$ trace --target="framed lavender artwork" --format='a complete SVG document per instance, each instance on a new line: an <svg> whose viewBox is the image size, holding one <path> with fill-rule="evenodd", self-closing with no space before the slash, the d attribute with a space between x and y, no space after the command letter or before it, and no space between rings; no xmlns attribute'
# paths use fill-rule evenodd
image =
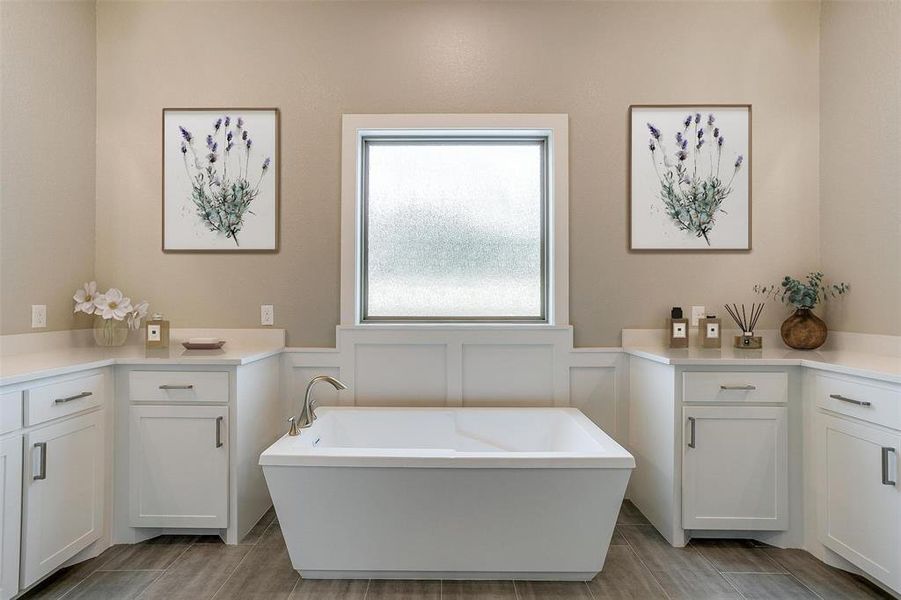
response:
<svg viewBox="0 0 901 600"><path fill-rule="evenodd" d="M279 210L279 110L274 108L168 108L163 110L163 184L162 248L164 252L273 252L278 250Z"/></svg>
<svg viewBox="0 0 901 600"><path fill-rule="evenodd" d="M630 105L629 197L630 209L630 249L640 251L747 251L751 248L751 105Z"/></svg>

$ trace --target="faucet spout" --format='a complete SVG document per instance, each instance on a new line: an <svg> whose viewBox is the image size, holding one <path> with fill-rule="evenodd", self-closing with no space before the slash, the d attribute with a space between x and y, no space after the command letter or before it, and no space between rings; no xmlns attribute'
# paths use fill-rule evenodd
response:
<svg viewBox="0 0 901 600"><path fill-rule="evenodd" d="M325 382L330 384L337 390L344 390L348 387L336 378L325 375L321 375L313 378L307 384L302 410L300 415L295 422L294 418L290 419L291 423L291 428L288 435L299 435L300 429L304 429L310 427L316 419L315 410L316 401L312 397L312 390L315 385L320 382Z"/></svg>

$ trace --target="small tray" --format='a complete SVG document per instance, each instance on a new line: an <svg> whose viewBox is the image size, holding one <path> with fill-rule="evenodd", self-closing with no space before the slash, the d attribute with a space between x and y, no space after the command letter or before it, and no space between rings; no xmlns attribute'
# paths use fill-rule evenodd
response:
<svg viewBox="0 0 901 600"><path fill-rule="evenodd" d="M226 342L223 340L218 340L216 341L199 341L195 342L187 341L182 342L182 345L189 350L213 350L222 348Z"/></svg>

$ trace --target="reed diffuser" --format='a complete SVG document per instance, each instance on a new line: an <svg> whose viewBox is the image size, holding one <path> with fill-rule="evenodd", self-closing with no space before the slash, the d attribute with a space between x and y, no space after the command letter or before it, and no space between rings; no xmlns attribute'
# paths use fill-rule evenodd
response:
<svg viewBox="0 0 901 600"><path fill-rule="evenodd" d="M757 323L762 313L765 303L758 305L753 302L749 312L743 303L739 309L738 305L734 304L730 307L729 305L724 305L726 310L741 330L742 334L734 337L734 347L745 349L762 349L762 337L753 335Z"/></svg>

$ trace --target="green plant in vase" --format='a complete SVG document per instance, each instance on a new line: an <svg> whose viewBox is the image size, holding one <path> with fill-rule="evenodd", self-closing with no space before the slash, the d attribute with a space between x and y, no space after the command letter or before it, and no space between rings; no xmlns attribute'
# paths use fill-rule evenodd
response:
<svg viewBox="0 0 901 600"><path fill-rule="evenodd" d="M754 291L794 307L795 311L782 325L780 331L785 344L795 349L816 349L825 343L829 331L825 323L811 311L819 303L842 296L850 291L850 285L843 282L837 283L825 283L822 271L808 273L805 283L788 275L778 284L754 285Z"/></svg>

